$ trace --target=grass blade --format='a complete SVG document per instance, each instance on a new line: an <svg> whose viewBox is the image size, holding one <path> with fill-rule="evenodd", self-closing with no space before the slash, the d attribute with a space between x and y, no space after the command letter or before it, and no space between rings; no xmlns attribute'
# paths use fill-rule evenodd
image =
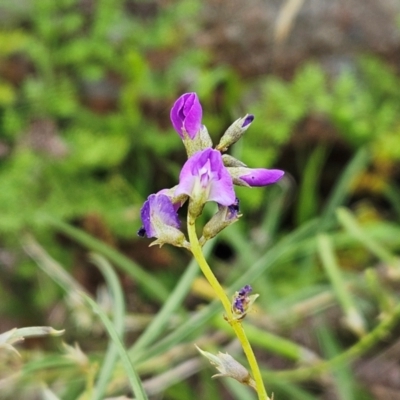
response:
<svg viewBox="0 0 400 400"><path fill-rule="evenodd" d="M318 210L318 182L320 177L323 164L326 159L327 150L325 146L318 146L312 153L308 161L303 174L299 194L298 204L296 212L296 219L299 226L303 223L315 217Z"/></svg>
<svg viewBox="0 0 400 400"><path fill-rule="evenodd" d="M400 267L399 260L375 240L370 237L362 228L358 223L356 219L348 210L344 208L340 208L337 212L338 219L341 224L349 234L359 241L368 250L373 254L379 259L390 266L396 266L396 264Z"/></svg>
<svg viewBox="0 0 400 400"><path fill-rule="evenodd" d="M193 258L168 299L149 325L129 351L132 354L147 346L157 338L163 331L172 314L176 311L190 290L193 281L200 271L195 259ZM205 245L203 250L206 258L211 251L215 241L210 241Z"/></svg>
<svg viewBox="0 0 400 400"><path fill-rule="evenodd" d="M118 277L111 266L105 258L97 254L91 254L91 259L96 266L100 269L107 283L113 298L113 323L117 334L122 340L124 331L124 325L125 307L123 294ZM93 393L92 400L102 400L108 382L113 373L114 367L118 357L118 350L116 346L113 342L110 342L107 349L98 377Z"/></svg>
<svg viewBox="0 0 400 400"><path fill-rule="evenodd" d="M134 368L126 350L119 336L112 323L104 312L95 301L85 294L81 293L82 296L85 301L93 310L97 314L101 320L114 344L116 347L121 360L123 366L126 372L127 376L137 400L148 400L148 398L141 381L139 376L136 372Z"/></svg>
<svg viewBox="0 0 400 400"><path fill-rule="evenodd" d="M327 235L322 234L318 236L318 247L319 255L325 270L331 282L337 298L345 314L345 321L347 325L356 335L361 336L365 335L366 331L366 324L361 314L357 308L353 299L348 291L335 256L331 240Z"/></svg>
<svg viewBox="0 0 400 400"><path fill-rule="evenodd" d="M168 299L169 291L155 278L150 274L145 271L138 265L126 257L118 251L107 245L103 242L94 238L83 231L63 222L50 217L46 215L45 221L53 227L76 241L86 248L101 254L111 261L116 266L125 272L150 294L156 300L162 303Z"/></svg>
<svg viewBox="0 0 400 400"><path fill-rule="evenodd" d="M336 210L339 206L343 205L349 195L350 189L355 177L366 167L370 159L370 153L366 147L362 147L357 152L351 161L350 161L341 175L339 180L336 184L331 193L328 201L321 216L321 224L320 231L325 230L333 218Z"/></svg>

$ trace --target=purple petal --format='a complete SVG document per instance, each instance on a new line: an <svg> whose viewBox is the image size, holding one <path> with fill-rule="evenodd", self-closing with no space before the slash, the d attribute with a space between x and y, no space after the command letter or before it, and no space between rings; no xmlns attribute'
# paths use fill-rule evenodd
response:
<svg viewBox="0 0 400 400"><path fill-rule="evenodd" d="M173 199L174 201L173 197L174 189L164 188L166 189L162 189L156 193L158 195L162 194L168 197L173 205L174 210L175 210L176 213L179 209L184 203L184 201L178 201L174 202Z"/></svg>
<svg viewBox="0 0 400 400"><path fill-rule="evenodd" d="M185 162L180 174L180 181L175 193L176 196L184 193L191 197L194 197L194 190L203 190L207 195L205 201L214 201L222 205L227 206L232 205L236 199L233 187L232 179L229 173L223 164L221 153L219 151L209 148L196 153Z"/></svg>
<svg viewBox="0 0 400 400"><path fill-rule="evenodd" d="M182 139L184 138L183 129L186 131L190 138L191 139L195 139L194 138L201 128L202 114L202 108L196 93L192 92L193 93L187 93L179 97L174 104L171 110L170 116L172 124L174 128L178 133Z"/></svg>
<svg viewBox="0 0 400 400"><path fill-rule="evenodd" d="M248 295L252 291L252 287L249 285L245 285L238 293L239 296L244 297Z"/></svg>
<svg viewBox="0 0 400 400"><path fill-rule="evenodd" d="M153 194L148 197L141 210L141 216L144 227L145 233L149 237L157 237L157 227L155 224L156 221L172 227L179 228L180 224L177 214L170 199L166 195L160 194ZM143 231L140 232L144 233Z"/></svg>
<svg viewBox="0 0 400 400"><path fill-rule="evenodd" d="M243 299L241 298L236 298L233 303L233 308L237 311L235 312L241 313L243 314L245 310L244 309Z"/></svg>
<svg viewBox="0 0 400 400"><path fill-rule="evenodd" d="M283 177L285 171L270 169L272 170L266 169L249 169L249 173L240 176L240 179L244 181L251 186L263 186L275 183Z"/></svg>
<svg viewBox="0 0 400 400"><path fill-rule="evenodd" d="M254 115L250 114L248 115L247 115L243 123L242 124L242 128L244 128L253 122L254 118L255 118Z"/></svg>
<svg viewBox="0 0 400 400"><path fill-rule="evenodd" d="M184 97L182 96L175 101L170 113L170 117L172 124L174 128L178 133L181 137L183 140L183 135L182 131L183 125L184 116L183 113Z"/></svg>

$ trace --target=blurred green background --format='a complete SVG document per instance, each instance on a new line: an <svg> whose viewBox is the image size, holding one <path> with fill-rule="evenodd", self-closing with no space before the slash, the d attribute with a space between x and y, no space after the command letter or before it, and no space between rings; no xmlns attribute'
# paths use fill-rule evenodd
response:
<svg viewBox="0 0 400 400"><path fill-rule="evenodd" d="M258 263L263 264L246 278L261 295L258 314L249 317L260 330L275 332L329 359L354 344L396 306L398 295L398 254L400 243L400 4L392 1L362 1L251 0L247 2L223 0L0 0L0 333L18 326L48 325L67 330L63 341L78 343L98 363L107 340L102 328L70 299L66 302L63 290L38 269L37 262L46 264L43 249L62 265L64 270L102 303L103 277L87 258L88 250L100 252L116 264L132 326L127 322L128 341L130 345L158 311L160 302L130 267L146 271L170 293L190 260L185 252L167 247L148 249L149 241L137 239L140 207L149 194L176 184L185 153L181 142L169 121L169 111L175 99L185 92L197 91L203 107L204 121L215 143L232 121L249 112L257 118L243 140L232 148L232 153L252 167L285 169L286 177L276 188L237 189L244 217L215 243L210 258L220 279L228 286ZM400 399L398 349L393 361L387 346L399 347L395 335L369 353L360 355L352 371L342 366L328 377L266 377L267 388L273 387L277 399ZM79 367L49 377L35 364L18 389L8 380L12 369L15 373L25 364L1 355L0 399L48 399L34 384L38 375L63 399L90 398L86 391L97 370L88 368L81 377ZM229 384L209 380L210 368L192 377L179 379L154 391L154 399L252 399ZM59 352L60 343L30 340L24 347L24 363ZM257 356L271 371L296 367L283 351L275 353L261 344ZM200 281L196 281L184 303L185 312L193 313L210 300ZM353 323L340 323L353 306L365 325L359 332ZM157 376L158 368L150 365L143 371L146 378ZM130 396L117 383L108 393ZM334 272L329 269L332 260L323 256L337 251ZM200 336L218 327L205 324L198 332ZM172 316L168 330L180 325ZM74 390L65 388L71 380L75 382ZM35 254L35 242L42 250Z"/></svg>

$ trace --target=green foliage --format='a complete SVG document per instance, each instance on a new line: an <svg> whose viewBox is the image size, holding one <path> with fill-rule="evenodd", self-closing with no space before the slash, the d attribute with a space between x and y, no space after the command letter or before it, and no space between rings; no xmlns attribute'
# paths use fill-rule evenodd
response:
<svg viewBox="0 0 400 400"><path fill-rule="evenodd" d="M0 135L13 151L1 162L0 178L3 188L0 198L0 206L7 214L0 222L0 235L13 236L26 226L34 226L36 210L44 210L65 219L76 218L95 211L110 224L114 233L121 236L132 236L138 224L137 214L133 218L126 218L133 203L139 203L146 194L152 191L151 165L156 157L165 157L181 145L172 131L164 132L157 119L169 119L164 109L169 107L182 80L182 76L202 67L207 60L199 51L189 51L169 68L165 85L163 80L164 72L154 68L147 54L151 51L168 55L179 52L187 38L195 32L196 24L183 22L196 13L198 5L194 2L184 1L158 11L151 24L144 20L125 13L125 2L103 0L93 5L94 17L90 18L81 11L76 0L59 2L35 1L32 5L32 22L26 29L16 26L0 32L0 62L7 69L14 56L22 57L32 71L22 76L18 87L0 79ZM159 107L149 116L143 115L144 101ZM47 123L52 131L45 135L40 127L34 132L36 121ZM22 10L9 8L16 18L22 17ZM54 140L61 150L53 149L45 144Z"/></svg>
<svg viewBox="0 0 400 400"><path fill-rule="evenodd" d="M356 149L365 145L372 149L375 163L378 169L399 161L400 153L400 96L398 90L400 80L390 68L382 62L373 57L361 57L354 66L354 70L343 70L336 78L332 78L317 64L307 64L298 70L292 81L286 82L276 77L271 76L256 84L262 88L256 102L246 105L246 109L256 115L250 134L246 135L245 144L240 150L240 158L250 165L272 166L281 153L282 146L292 143L296 154L296 161L303 158L303 163L297 165L299 176L308 168L307 163L313 149L306 148L311 146L302 130L302 122L311 117L319 118L335 129L336 140L341 140L350 148ZM262 191L240 191L243 208L248 211L261 208L263 198ZM322 136L314 139L331 147L333 136ZM299 216L299 222L305 217ZM297 137L297 142L292 141ZM315 181L311 185L319 183Z"/></svg>
<svg viewBox="0 0 400 400"><path fill-rule="evenodd" d="M101 0L93 3L89 13L78 0L38 0L2 5L9 15L0 31L0 248L2 314L19 318L41 318L51 309L61 307L77 321L90 321L85 325L68 321L67 341L82 340L86 355L75 349L75 360L60 354L59 347L23 354L22 389L34 387L36 397L51 396L51 389L35 385L41 379L64 400L90 397L94 390L117 396L123 392L127 375L138 392L142 392L137 374L151 376L170 372L195 356L187 340L216 344L210 332L219 326L212 321L220 311L215 303L189 299L201 308L190 308L183 302L193 289L198 270L194 261L178 273L167 268L160 273L130 260L117 250L66 223L97 214L116 240L132 239L140 225L139 210L146 195L176 182L183 148L169 121L169 108L182 91L196 90L203 104L206 125L215 142L232 121L249 111L257 117L243 140L231 150L251 167L286 167L289 153L291 172L298 175L297 188L289 178L274 188L237 190L244 218L221 235L236 256L227 263L211 258L230 293L250 282L260 295L257 314L246 319L253 331L258 352L268 351L288 363L286 375L262 368L268 388L276 389L276 398L316 399L307 386L300 388L298 382L332 372L340 398L370 398L357 384L348 367L350 358L363 356L399 319L397 286L398 272L400 190L392 178L400 160L400 108L399 77L388 65L374 57L361 57L333 77L316 63L305 63L289 82L271 75L244 82L230 66L216 65L213 55L194 46L201 2L190 0L163 2L150 17L132 15L125 0ZM36 234L51 254L67 267L76 253L53 242L53 230L62 233L82 248L100 253L137 286L129 287L130 309L124 323L136 332L128 335L126 347L121 343L124 308L120 300L122 289L107 265L103 269L109 289L104 298L98 297L99 306L76 303L70 298L82 292L78 282L44 252L34 255L29 252L29 242L23 235L27 230ZM326 355L327 362L315 359L316 367L297 357L304 364L291 370L289 350L301 348L286 335L291 327L333 305L346 317L343 292L366 321L367 337L350 346L334 336L338 328L330 326L319 331L318 354ZM375 195L387 205L384 215L373 204L367 203L367 221L359 210L339 210L357 190L357 181L371 169L381 184ZM251 398L254 393L209 381L209 369L197 378L205 398L216 398L227 390L236 398ZM171 380L164 378L166 399L196 398L198 390L178 372ZM15 268L3 268L4 250L19 249L22 237L26 251L52 279L37 271L32 261L17 251ZM317 235L323 233L335 255L335 278L322 268L324 249L318 248ZM338 143L348 150L350 161L338 172L329 165L330 150ZM315 118L324 121L331 132L309 141L305 121ZM333 176L328 195L320 193L326 170ZM374 266L378 259L392 282L382 281ZM257 333L272 323L277 339ZM117 349L131 358L114 367ZM5 361L0 368L1 377L9 374L9 364ZM15 60L24 67L21 73L15 70ZM107 328L102 326L92 309L100 315ZM112 360L107 368L106 345ZM169 259L163 248L157 257ZM370 278L363 277L368 266ZM60 302L60 290L66 295ZM144 327L138 323L147 318Z"/></svg>

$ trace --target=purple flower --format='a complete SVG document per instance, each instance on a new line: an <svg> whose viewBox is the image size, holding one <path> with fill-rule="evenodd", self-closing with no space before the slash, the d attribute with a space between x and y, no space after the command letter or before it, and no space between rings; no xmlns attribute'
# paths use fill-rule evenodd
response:
<svg viewBox="0 0 400 400"><path fill-rule="evenodd" d="M154 237L158 237L158 228L160 224L170 226L179 229L180 223L178 216L169 197L163 194L151 194L141 209L141 216L146 236L149 238Z"/></svg>
<svg viewBox="0 0 400 400"><path fill-rule="evenodd" d="M264 186L275 183L281 179L284 175L284 171L275 169L250 168L242 167L227 167L228 170L233 180L234 184L241 186L248 186L255 187Z"/></svg>
<svg viewBox="0 0 400 400"><path fill-rule="evenodd" d="M143 225L138 231L138 235L142 237L146 236L149 238L157 238L157 240L151 245L169 243L181 247L186 247L187 243L183 234L179 229L180 223L178 215L170 199L167 195L160 193L155 194L151 194L145 202L141 210L141 217Z"/></svg>
<svg viewBox="0 0 400 400"><path fill-rule="evenodd" d="M202 113L202 108L196 93L192 92L193 93L187 93L178 98L171 109L170 116L173 127L178 133L183 140L185 137L184 131L192 140L201 129Z"/></svg>
<svg viewBox="0 0 400 400"><path fill-rule="evenodd" d="M186 161L181 171L178 185L175 192L175 196L185 194L191 197L192 201L202 205L208 201L214 201L223 206L229 206L235 203L236 199L233 187L232 179L226 167L224 167L221 154L219 151L208 148L196 153Z"/></svg>

